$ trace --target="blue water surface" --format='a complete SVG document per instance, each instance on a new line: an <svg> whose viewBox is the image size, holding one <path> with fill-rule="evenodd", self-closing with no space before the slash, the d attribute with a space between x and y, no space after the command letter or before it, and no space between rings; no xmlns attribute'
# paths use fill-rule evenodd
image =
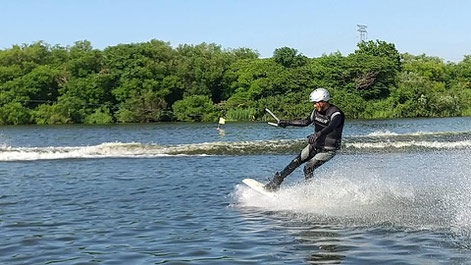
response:
<svg viewBox="0 0 471 265"><path fill-rule="evenodd" d="M469 133L450 140L446 132L471 132L471 118L350 121L345 130L345 137L419 133L436 133L429 149L394 149L383 152L342 152L315 172L315 181L304 183L300 167L285 181L279 194L273 199L258 194L242 184L241 179L249 177L263 181L288 163L296 153L245 155L243 150L235 155L182 155L155 157L122 157L22 160L0 162L0 264L339 264L471 264L471 152L467 145ZM290 140L303 139L313 128L290 128L285 130L258 123L228 123L224 129L225 135L220 135L213 124L170 124L91 126L24 126L0 128L0 143L5 153L10 147L79 146L92 146L110 142L128 143L133 142L169 145L211 142L231 142L285 139ZM441 145L433 148L436 139ZM421 142L420 135L412 141ZM389 141L382 138L378 144Z"/></svg>

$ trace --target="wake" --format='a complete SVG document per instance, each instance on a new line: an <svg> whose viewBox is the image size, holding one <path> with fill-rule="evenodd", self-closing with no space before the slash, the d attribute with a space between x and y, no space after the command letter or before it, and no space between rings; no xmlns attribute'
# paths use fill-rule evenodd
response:
<svg viewBox="0 0 471 265"><path fill-rule="evenodd" d="M92 146L61 146L39 147L17 147L5 145L0 145L0 161L21 161L63 159L86 159L109 158L131 158L179 156L211 156L230 155L234 156L278 154L295 154L306 145L306 139L297 139L283 140L265 140L230 142L210 142L170 145L148 144L132 142L128 143L114 142L107 142ZM396 134L388 132L379 132L365 136L357 136L345 137L341 151L343 153L389 153L444 150L461 150L471 149L471 133L467 132L455 133L429 133L407 134Z"/></svg>

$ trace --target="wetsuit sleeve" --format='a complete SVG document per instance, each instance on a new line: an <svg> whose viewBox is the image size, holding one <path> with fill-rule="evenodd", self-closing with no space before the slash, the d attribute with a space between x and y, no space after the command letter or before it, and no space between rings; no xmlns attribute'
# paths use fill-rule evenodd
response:
<svg viewBox="0 0 471 265"><path fill-rule="evenodd" d="M312 114L305 119L295 120L288 121L288 125L292 126L303 127L310 125L313 121L312 118Z"/></svg>
<svg viewBox="0 0 471 265"><path fill-rule="evenodd" d="M327 126L318 132L317 131L318 137L320 137L323 135L325 135L331 132L337 127L341 124L342 120L342 114L339 112L335 112L337 113L334 113L332 118L328 126Z"/></svg>

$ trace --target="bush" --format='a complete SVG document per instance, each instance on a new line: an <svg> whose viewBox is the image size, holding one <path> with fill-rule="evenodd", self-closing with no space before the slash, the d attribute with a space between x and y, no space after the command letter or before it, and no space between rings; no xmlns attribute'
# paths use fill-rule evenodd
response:
<svg viewBox="0 0 471 265"><path fill-rule="evenodd" d="M387 100L373 101L367 102L366 105L364 112L360 115L361 118L368 119L375 118L375 119L379 118L384 119L389 118L393 118L394 116L394 104L392 98L385 99Z"/></svg>
<svg viewBox="0 0 471 265"><path fill-rule="evenodd" d="M216 121L219 116L213 104L211 99L207 96L203 95L191 95L193 96L188 96L181 100L176 101L173 106L173 110L176 117L180 121L195 121L212 122Z"/></svg>
<svg viewBox="0 0 471 265"><path fill-rule="evenodd" d="M249 93L247 92L238 92L234 94L227 100L225 108L238 108L244 106L246 107L247 102L251 101L251 98Z"/></svg>
<svg viewBox="0 0 471 265"><path fill-rule="evenodd" d="M338 90L332 91L332 103L339 107L344 113L347 118L354 118L352 119L360 118L365 110L367 105L367 101L362 98L356 90L348 89L344 89L342 90Z"/></svg>
<svg viewBox="0 0 471 265"><path fill-rule="evenodd" d="M105 107L103 107L96 109L95 112L85 117L85 123L90 124L106 124L113 123L113 117L110 113L109 109Z"/></svg>
<svg viewBox="0 0 471 265"><path fill-rule="evenodd" d="M266 111L265 113L265 108L270 109L278 118L283 119L301 119L307 117L311 113L313 109L313 105L308 100L308 96L310 92L299 92L295 93L289 93L285 95L279 95L263 98L257 102L257 117L261 117L261 120L268 121L273 121L273 119Z"/></svg>
<svg viewBox="0 0 471 265"><path fill-rule="evenodd" d="M254 120L255 114L256 116L257 110L254 108L238 108L236 109L229 109L227 112L226 117L227 121L250 121Z"/></svg>
<svg viewBox="0 0 471 265"><path fill-rule="evenodd" d="M34 121L38 124L66 124L79 123L83 122L84 111L83 106L83 102L77 98L71 97L61 99L57 104L51 105L40 105L33 113L33 117Z"/></svg>
<svg viewBox="0 0 471 265"><path fill-rule="evenodd" d="M30 110L22 106L21 103L15 102L10 103L6 104L0 108L0 124L5 125L10 125L27 124L31 122L31 119Z"/></svg>

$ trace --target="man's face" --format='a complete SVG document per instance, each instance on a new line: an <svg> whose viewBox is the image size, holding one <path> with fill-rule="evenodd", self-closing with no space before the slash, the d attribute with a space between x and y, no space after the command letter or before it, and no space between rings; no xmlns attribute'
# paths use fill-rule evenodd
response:
<svg viewBox="0 0 471 265"><path fill-rule="evenodd" d="M315 109L319 112L323 111L324 110L327 103L328 102L322 101L318 101L320 102L314 102L313 104Z"/></svg>

